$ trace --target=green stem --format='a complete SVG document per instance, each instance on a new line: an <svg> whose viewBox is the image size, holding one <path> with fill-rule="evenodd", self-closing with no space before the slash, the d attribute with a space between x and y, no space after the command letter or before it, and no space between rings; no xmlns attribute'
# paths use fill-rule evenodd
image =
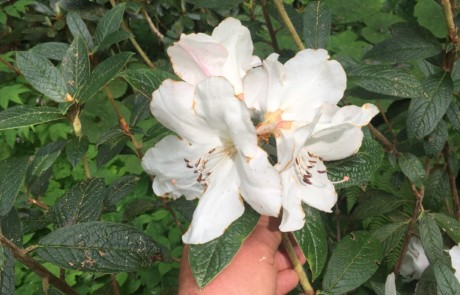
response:
<svg viewBox="0 0 460 295"><path fill-rule="evenodd" d="M284 7L283 0L274 0L274 3L284 23L288 29L295 43L299 50L301 50L305 49L305 47L300 38L293 24Z"/></svg>
<svg viewBox="0 0 460 295"><path fill-rule="evenodd" d="M314 291L302 266L296 255L295 250L289 237L289 233L282 233L282 243L284 248L288 255L290 260L293 265L294 269L299 277L299 281L303 289L307 295L314 295Z"/></svg>

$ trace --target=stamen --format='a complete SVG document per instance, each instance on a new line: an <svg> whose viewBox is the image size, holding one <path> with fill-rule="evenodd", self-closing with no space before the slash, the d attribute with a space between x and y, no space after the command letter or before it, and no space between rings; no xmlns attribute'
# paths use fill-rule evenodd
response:
<svg viewBox="0 0 460 295"><path fill-rule="evenodd" d="M318 173L323 174L327 172L327 170L317 170Z"/></svg>
<svg viewBox="0 0 460 295"><path fill-rule="evenodd" d="M344 176L342 180L334 182L330 182L333 184L337 184L346 182L350 180L350 177L348 176Z"/></svg>

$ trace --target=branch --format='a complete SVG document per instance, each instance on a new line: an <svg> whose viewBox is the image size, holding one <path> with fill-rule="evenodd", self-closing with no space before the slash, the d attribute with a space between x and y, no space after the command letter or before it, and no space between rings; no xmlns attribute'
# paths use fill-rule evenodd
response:
<svg viewBox="0 0 460 295"><path fill-rule="evenodd" d="M456 178L454 174L453 174L448 160L449 156L449 146L447 142L444 147L443 153L446 165L446 169L448 174L449 181L452 193L452 197L454 213L457 220L460 221L460 207L459 196L456 184Z"/></svg>
<svg viewBox="0 0 460 295"><path fill-rule="evenodd" d="M0 243L11 250L14 257L19 261L30 269L43 279L47 281L52 285L61 291L65 294L72 295L78 295L78 293L74 290L63 280L57 277L44 267L28 255L26 251L20 248L0 233Z"/></svg>
<svg viewBox="0 0 460 295"><path fill-rule="evenodd" d="M441 4L443 8L445 19L448 31L448 38L451 44L453 44L453 48L444 54L443 69L446 72L450 72L452 71L456 56L458 47L460 42L460 40L457 34L458 30L454 20L455 12L456 8L455 7L455 1L453 1L454 5L448 0L441 0Z"/></svg>
<svg viewBox="0 0 460 295"><path fill-rule="evenodd" d="M305 47L300 38L292 23L292 22L286 11L284 7L283 0L274 0L274 3L284 23L288 29L295 43L299 50L301 50L305 49Z"/></svg>
<svg viewBox="0 0 460 295"><path fill-rule="evenodd" d="M164 37L164 36L158 29L155 25L150 17L151 16L149 16L144 4L142 4L141 9L141 11L144 16L144 17L149 25L149 26L151 30L160 40L161 41L163 41Z"/></svg>
<svg viewBox="0 0 460 295"><path fill-rule="evenodd" d="M389 152L390 153L395 154L397 157L400 153L397 150L396 146L390 141L377 129L370 123L369 122L368 127L373 136L380 142L384 145Z"/></svg>
<svg viewBox="0 0 460 295"><path fill-rule="evenodd" d="M1 57L0 58L0 62L2 62L4 64L12 71L18 76L22 75L21 74L20 70L15 67L10 63Z"/></svg>
<svg viewBox="0 0 460 295"><path fill-rule="evenodd" d="M278 43L276 37L276 32L274 31L270 16L266 7L266 1L264 0L260 0L260 6L261 6L265 22L270 36L272 48L273 48L275 52L279 53L280 50L279 49Z"/></svg>

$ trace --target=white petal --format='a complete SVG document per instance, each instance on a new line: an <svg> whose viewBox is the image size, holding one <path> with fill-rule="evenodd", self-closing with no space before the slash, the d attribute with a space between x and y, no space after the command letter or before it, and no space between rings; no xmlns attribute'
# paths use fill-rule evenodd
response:
<svg viewBox="0 0 460 295"><path fill-rule="evenodd" d="M196 88L195 101L195 112L205 120L207 125L212 127L219 136L233 145L242 156L249 158L253 158L258 150L256 132L250 117L250 113L245 104L234 96L233 87L224 77L210 77L199 83Z"/></svg>
<svg viewBox="0 0 460 295"><path fill-rule="evenodd" d="M410 281L416 279L420 279L422 274L429 265L429 262L426 256L422 245L420 240L415 237L411 237L407 250L401 264L400 270L400 274L405 278L404 281Z"/></svg>
<svg viewBox="0 0 460 295"><path fill-rule="evenodd" d="M451 258L452 267L454 268L455 272L455 276L460 283L460 247L458 246L453 246L448 252Z"/></svg>
<svg viewBox="0 0 460 295"><path fill-rule="evenodd" d="M168 194L176 198L183 195L188 199L192 199L200 197L203 192L203 188L196 180L197 176L193 173L193 169L187 167L186 159L193 163L204 153L206 153L207 147L203 146L199 146L180 139L176 136L167 136L160 141L156 146L147 151L142 160L142 165L144 170L151 175L155 175L153 186L153 190L158 196L162 196Z"/></svg>
<svg viewBox="0 0 460 295"><path fill-rule="evenodd" d="M252 55L253 49L253 45L249 31L246 27L242 26L239 20L232 18L227 18L219 24L213 31L212 36L214 39L225 47L228 53L228 57L223 68L223 76L227 78L235 88L235 93L238 94L243 93L243 85L242 80L245 75L247 70L252 66L253 66L255 61Z"/></svg>
<svg viewBox="0 0 460 295"><path fill-rule="evenodd" d="M179 41L174 43L174 45L168 48L167 52L170 57L175 73L185 81L191 84L195 85L200 81L207 77L214 75L223 75L223 68L228 56L228 52L223 45L218 43L215 39L210 36L200 33L198 34L182 35Z"/></svg>
<svg viewBox="0 0 460 295"><path fill-rule="evenodd" d="M253 159L248 160L236 155L235 162L241 183L240 187L241 193L245 201L249 203L254 210L263 215L273 216L277 217L281 208L281 195L282 191L280 175L268 161L266 152L259 148Z"/></svg>
<svg viewBox="0 0 460 295"><path fill-rule="evenodd" d="M372 118L378 111L376 107L370 104L364 104L361 108L356 106L348 106L340 108L333 106L323 106L324 113L330 122L326 122L322 117L316 126L314 133L310 139L306 143L310 152L322 158L327 161L339 160L350 156L356 153L359 149L361 145L363 137L361 127L369 123ZM337 110L332 116L331 109Z"/></svg>
<svg viewBox="0 0 460 295"><path fill-rule="evenodd" d="M308 179L310 183L306 183L302 181L303 174L299 172L297 164L293 165L288 169L281 173L283 188L283 218L280 226L280 230L285 231L293 231L302 228L304 223L303 218L304 218L303 211L297 200L301 201L312 207L325 212L332 212L331 208L334 206L337 200L337 194L333 185L327 177L326 168L321 160L315 157L309 156L308 151L304 148L299 153L298 158L299 163L309 166L308 171L311 175Z"/></svg>
<svg viewBox="0 0 460 295"><path fill-rule="evenodd" d="M199 138L204 138L207 142L212 135L212 131L204 120L195 114L193 110L193 103L194 87L188 83L169 80L165 80L159 88L153 94L153 98L150 105L151 112L159 122L169 129L190 141L195 141Z"/></svg>
<svg viewBox="0 0 460 295"><path fill-rule="evenodd" d="M244 205L242 200L239 195L239 180L234 165L230 159L221 160L219 167L216 168L211 176L210 184L200 200L196 209L193 215L193 219L190 227L183 237L183 242L189 244L199 244L208 242L222 235L231 223L241 216L244 211Z"/></svg>
<svg viewBox="0 0 460 295"><path fill-rule="evenodd" d="M395 275L396 274L392 273L387 276L387 277L385 285L385 295L397 295L395 281Z"/></svg>

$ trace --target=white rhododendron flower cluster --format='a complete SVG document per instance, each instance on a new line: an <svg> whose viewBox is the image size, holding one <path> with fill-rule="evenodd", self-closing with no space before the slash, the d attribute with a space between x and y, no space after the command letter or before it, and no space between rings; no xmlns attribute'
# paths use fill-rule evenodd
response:
<svg viewBox="0 0 460 295"><path fill-rule="evenodd" d="M330 60L326 50L303 50L285 64L279 63L277 54L273 54L263 61L253 55L253 46L249 30L236 19L228 18L212 31L212 35L198 34L183 35L168 51L175 72L183 81L165 80L153 94L151 112L159 122L177 134L165 137L154 147L148 150L142 162L145 171L154 176L153 189L157 195L167 195L173 198L200 199L189 230L183 237L184 242L194 244L205 243L222 235L227 227L244 213L244 201L260 214L277 217L282 214L281 231L294 231L303 227L305 219L302 203L329 213L338 199L333 184L328 178L323 161L343 159L357 153L363 138L361 127L367 124L378 111L374 105L337 107L346 87L346 74L338 62ZM261 147L267 147L269 137L275 137L276 143L277 164L270 163L267 152Z"/></svg>

